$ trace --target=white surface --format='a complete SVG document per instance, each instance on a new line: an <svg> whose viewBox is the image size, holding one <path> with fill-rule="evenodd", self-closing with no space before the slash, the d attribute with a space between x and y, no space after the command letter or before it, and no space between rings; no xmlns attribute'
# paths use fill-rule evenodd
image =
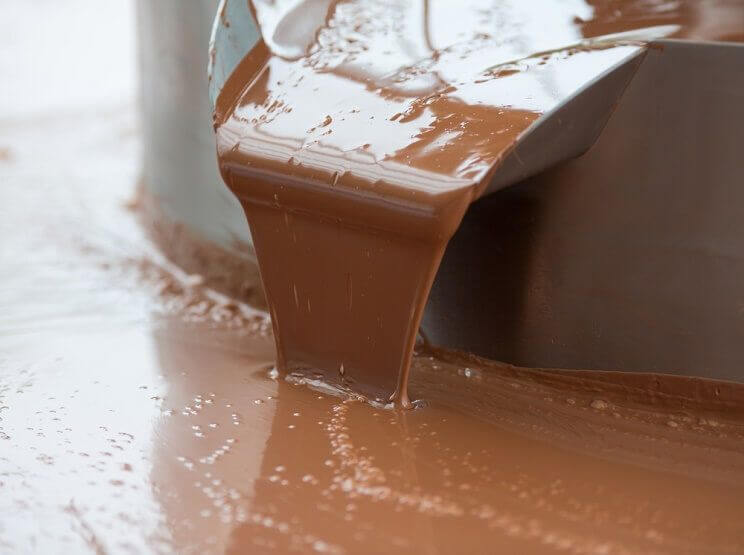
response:
<svg viewBox="0 0 744 555"><path fill-rule="evenodd" d="M52 115L56 112L99 113L107 108L131 105L135 97L136 77L134 21L134 4L129 0L4 0L0 6L0 90L0 117L3 121L20 119L38 115Z"/></svg>

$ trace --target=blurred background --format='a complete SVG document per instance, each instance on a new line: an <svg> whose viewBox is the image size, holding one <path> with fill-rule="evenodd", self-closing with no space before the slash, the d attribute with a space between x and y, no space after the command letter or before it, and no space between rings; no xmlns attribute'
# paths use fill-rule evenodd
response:
<svg viewBox="0 0 744 555"><path fill-rule="evenodd" d="M135 6L132 0L113 0L103 3L92 0L7 0L3 2L0 22L0 70L4 77L0 92L0 116L4 123L35 117L52 116L57 117L78 114L85 118L103 110L115 111L134 110L136 86L136 59Z"/></svg>

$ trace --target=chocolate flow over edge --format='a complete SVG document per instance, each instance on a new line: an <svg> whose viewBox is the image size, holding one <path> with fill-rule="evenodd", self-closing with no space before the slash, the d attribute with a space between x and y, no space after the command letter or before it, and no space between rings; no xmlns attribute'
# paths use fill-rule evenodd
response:
<svg viewBox="0 0 744 555"><path fill-rule="evenodd" d="M637 2L594 2L578 14L575 6L544 14L528 13L528 21L491 11L456 9L459 19L437 5L388 6L383 2L329 2L322 16L306 2L281 15L282 6L255 1L255 13L264 36L233 73L217 101L215 116L220 170L226 183L242 202L251 230L275 332L278 365L285 371L308 370L379 401L409 406L407 383L410 359L422 313L443 252L471 202L480 195L499 162L525 129L555 103L561 84L545 82L565 80L564 88L578 87L637 47L622 43L600 50L561 48L587 37L658 25L675 25L677 37L737 39L737 18L744 17L734 2L682 2L663 12Z"/></svg>

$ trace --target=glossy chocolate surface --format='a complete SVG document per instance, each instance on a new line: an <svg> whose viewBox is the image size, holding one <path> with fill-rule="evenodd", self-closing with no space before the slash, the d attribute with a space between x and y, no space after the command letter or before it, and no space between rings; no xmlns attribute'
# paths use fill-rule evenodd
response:
<svg viewBox="0 0 744 555"><path fill-rule="evenodd" d="M410 355L428 293L445 247L471 201L476 199L516 139L542 114L641 47L621 37L586 43L585 38L642 29L650 36L734 38L743 14L738 2L514 2L254 2L254 11L264 37L234 72L218 100L215 117L220 165L224 180L242 202L250 224L278 344L280 368L320 370L328 380L343 383L372 398L410 405L405 384Z"/></svg>

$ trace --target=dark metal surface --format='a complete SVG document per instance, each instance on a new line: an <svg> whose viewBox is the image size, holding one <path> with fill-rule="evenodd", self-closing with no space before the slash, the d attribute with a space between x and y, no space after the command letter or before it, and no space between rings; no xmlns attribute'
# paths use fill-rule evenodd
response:
<svg viewBox="0 0 744 555"><path fill-rule="evenodd" d="M596 144L584 156L475 202L449 247L436 280L424 318L424 329L431 342L523 365L551 367L656 371L744 381L744 45L661 41L649 51Z"/></svg>
<svg viewBox="0 0 744 555"><path fill-rule="evenodd" d="M646 49L638 48L623 60L592 79L561 102L552 110L542 115L520 137L516 145L507 155L489 182L486 195L532 176L563 161L572 159L584 153L595 143L645 55Z"/></svg>

